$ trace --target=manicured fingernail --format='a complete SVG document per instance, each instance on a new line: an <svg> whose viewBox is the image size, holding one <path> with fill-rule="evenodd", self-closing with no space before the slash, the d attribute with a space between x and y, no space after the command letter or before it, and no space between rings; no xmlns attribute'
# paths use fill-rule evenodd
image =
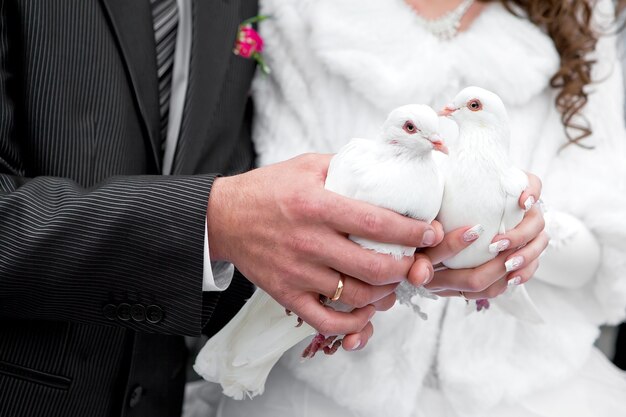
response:
<svg viewBox="0 0 626 417"><path fill-rule="evenodd" d="M357 340L356 344L353 346L351 350L353 351L358 349L361 345L361 340L359 340L361 339Z"/></svg>
<svg viewBox="0 0 626 417"><path fill-rule="evenodd" d="M478 224L469 229L463 234L463 238L464 242L472 242L478 239L484 231L484 229L482 225Z"/></svg>
<svg viewBox="0 0 626 417"><path fill-rule="evenodd" d="M424 232L422 244L424 246L429 246L434 245L436 236L434 231L429 229Z"/></svg>
<svg viewBox="0 0 626 417"><path fill-rule="evenodd" d="M524 257L522 256L516 256L505 262L506 273L507 272L509 272L514 271L520 268L524 262Z"/></svg>
<svg viewBox="0 0 626 417"><path fill-rule="evenodd" d="M508 286L515 286L520 285L522 280L521 276L515 276L514 278L510 279L507 283Z"/></svg>
<svg viewBox="0 0 626 417"><path fill-rule="evenodd" d="M427 266L425 266L425 275L427 275L427 276L422 285L425 285L429 283L433 280L434 276L434 269Z"/></svg>
<svg viewBox="0 0 626 417"><path fill-rule="evenodd" d="M531 209L535 203L535 199L533 196L529 196L524 202L525 211L527 211Z"/></svg>
<svg viewBox="0 0 626 417"><path fill-rule="evenodd" d="M496 254L508 249L511 243L510 240L506 239L502 239L489 245L489 252L493 254Z"/></svg>

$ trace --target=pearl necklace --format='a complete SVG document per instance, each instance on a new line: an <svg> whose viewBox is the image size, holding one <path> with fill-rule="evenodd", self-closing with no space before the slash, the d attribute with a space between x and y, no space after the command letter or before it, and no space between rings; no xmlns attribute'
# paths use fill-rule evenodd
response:
<svg viewBox="0 0 626 417"><path fill-rule="evenodd" d="M416 16L417 22L427 30L437 37L442 40L449 40L457 35L460 25L462 19L474 2L474 0L464 0L461 4L454 9L435 19L427 19L416 12Z"/></svg>

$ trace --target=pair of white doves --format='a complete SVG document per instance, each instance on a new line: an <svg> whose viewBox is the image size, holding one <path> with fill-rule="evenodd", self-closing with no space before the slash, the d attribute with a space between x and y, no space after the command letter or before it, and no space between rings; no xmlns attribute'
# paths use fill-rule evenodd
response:
<svg viewBox="0 0 626 417"><path fill-rule="evenodd" d="M383 126L381 135L375 140L353 139L332 158L324 188L347 197L364 201L430 223L437 217L446 232L465 226L480 225L483 231L477 240L453 257L443 262L446 267L454 269L473 268L493 259L499 253L491 242L494 237L515 227L523 219L524 211L518 205L519 196L528 185L527 175L511 165L508 155L510 131L505 105L496 94L477 87L468 87L461 91L443 113L459 124L459 143L449 155L446 173L442 174L432 155L433 150L448 153L438 134L439 122L437 113L429 106L416 104L405 105L392 111ZM262 394L267 376L284 352L317 331L305 323L297 328L295 316L287 316L284 308L261 289L257 290L237 315L219 332L209 340L198 355L194 368L204 379L221 384L225 395L238 399ZM542 319L522 284L505 297L492 300L503 310L521 319L538 322ZM417 248L377 242L351 235L350 239L366 248L396 257L413 256ZM403 282L396 292L401 303L411 305L419 315L425 316L412 301L415 295L428 295L427 290Z"/></svg>

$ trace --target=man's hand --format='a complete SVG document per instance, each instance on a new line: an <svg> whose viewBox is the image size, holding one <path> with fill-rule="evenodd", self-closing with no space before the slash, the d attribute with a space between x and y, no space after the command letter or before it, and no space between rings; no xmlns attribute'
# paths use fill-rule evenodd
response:
<svg viewBox="0 0 626 417"><path fill-rule="evenodd" d="M208 205L207 221L211 260L229 260L251 281L324 335L354 334L344 340L347 350L364 347L372 332L370 320L376 309L383 310L390 308L395 300L394 290L399 282L406 278L414 260L410 256L400 260L364 249L346 237L351 234L382 242L421 247L436 246L444 236L439 224L432 225L407 218L391 211L353 200L325 190L324 185L331 155L309 154L233 177L219 178L214 183ZM320 294L331 298L335 293L341 274L344 278L344 288L340 301L356 308L349 313L335 311L322 305L319 300ZM414 272L423 282L431 278L433 268L425 267Z"/></svg>

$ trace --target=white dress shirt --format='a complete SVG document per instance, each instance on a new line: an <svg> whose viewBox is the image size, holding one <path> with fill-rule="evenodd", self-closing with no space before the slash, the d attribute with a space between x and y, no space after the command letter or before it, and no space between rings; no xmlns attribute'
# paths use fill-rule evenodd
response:
<svg viewBox="0 0 626 417"><path fill-rule="evenodd" d="M190 54L192 38L192 29L191 0L177 0L179 17L173 70L166 142L163 163L163 175L170 175L181 125L189 74ZM234 267L230 262L210 262L207 230L205 221L204 256L203 291L223 291L228 287L233 277Z"/></svg>

